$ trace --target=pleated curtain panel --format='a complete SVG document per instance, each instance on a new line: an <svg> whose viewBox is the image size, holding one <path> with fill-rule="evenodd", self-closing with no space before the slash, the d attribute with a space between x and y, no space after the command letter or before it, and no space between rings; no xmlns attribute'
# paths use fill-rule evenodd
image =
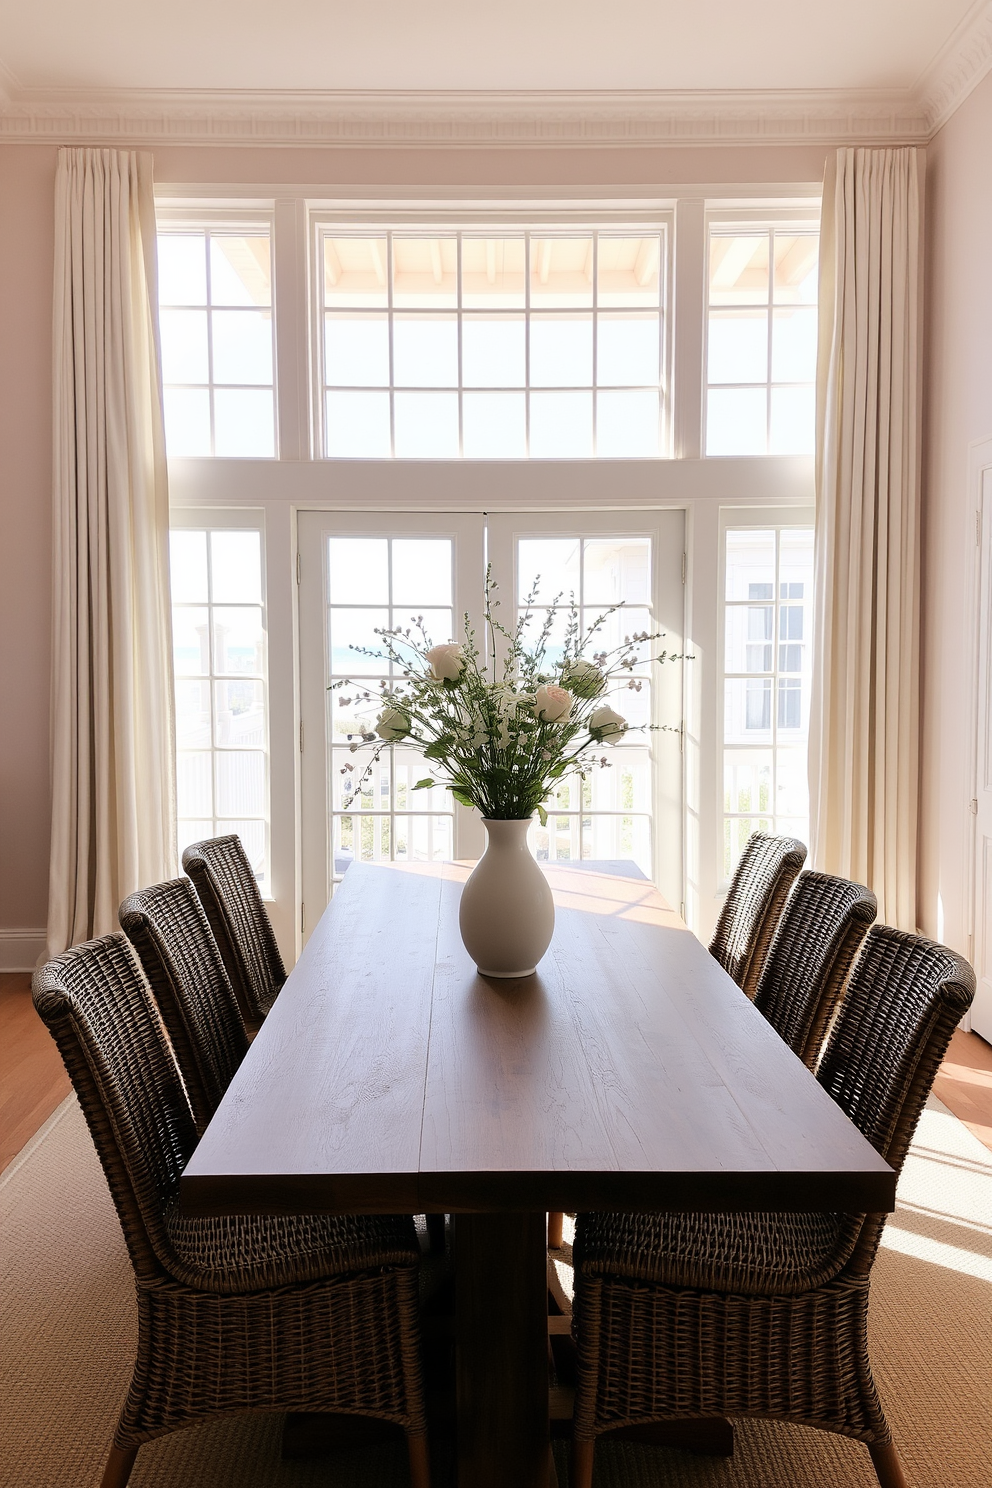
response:
<svg viewBox="0 0 992 1488"><path fill-rule="evenodd" d="M53 797L48 954L115 928L117 906L126 893L175 874L175 782L168 560L168 498L157 330L156 247L151 155L104 149L62 149L57 167L53 366L54 400L53 546L54 572L52 738Z"/></svg>
<svg viewBox="0 0 992 1488"><path fill-rule="evenodd" d="M816 640L810 726L811 861L816 868L864 882L877 894L880 918L904 930L916 930L916 861L919 776L921 323L923 155L915 149L842 149L828 163L824 184L820 247L820 316L817 388L816 504Z"/></svg>

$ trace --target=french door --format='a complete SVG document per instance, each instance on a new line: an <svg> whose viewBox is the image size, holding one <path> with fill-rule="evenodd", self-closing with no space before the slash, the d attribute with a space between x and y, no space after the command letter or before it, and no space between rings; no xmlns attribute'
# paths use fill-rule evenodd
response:
<svg viewBox="0 0 992 1488"><path fill-rule="evenodd" d="M472 513L378 512L301 513L299 520L301 711L301 824L304 937L352 861L426 861L478 857L485 843L478 815L456 804L441 786L414 792L415 782L432 771L411 745L392 745L373 763L373 746L354 746L362 728L374 722L379 684L390 677L390 664L372 654L381 648L376 629L421 626L433 643L461 639L466 615L480 637L487 561L499 589L502 621L515 624L536 584L531 632L557 596L573 597L586 627L617 603L624 607L606 620L589 649L608 650L628 633L665 631L656 647L679 653L683 631L683 512L675 511ZM602 751L608 762L582 781L568 779L548 803L549 823L531 827L537 858L555 861L610 858L636 861L676 905L682 899L682 665L638 668L609 701L633 726L623 741ZM329 689L346 677L353 685Z"/></svg>

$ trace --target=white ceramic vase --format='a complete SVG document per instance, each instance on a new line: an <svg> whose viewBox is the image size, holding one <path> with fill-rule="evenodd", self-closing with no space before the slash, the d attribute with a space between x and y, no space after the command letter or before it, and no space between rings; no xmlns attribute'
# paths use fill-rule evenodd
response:
<svg viewBox="0 0 992 1488"><path fill-rule="evenodd" d="M460 902L459 925L463 942L482 975L504 978L530 976L550 944L554 927L554 904L551 889L527 845L528 820L518 820L483 820L488 834L487 849L464 885Z"/></svg>

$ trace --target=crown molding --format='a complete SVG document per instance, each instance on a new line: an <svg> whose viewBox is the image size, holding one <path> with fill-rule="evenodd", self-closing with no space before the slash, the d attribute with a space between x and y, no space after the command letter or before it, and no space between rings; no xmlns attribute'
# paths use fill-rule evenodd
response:
<svg viewBox="0 0 992 1488"><path fill-rule="evenodd" d="M755 90L495 92L443 91L344 91L46 90L21 87L0 61L0 140L33 142L299 146L352 148L641 148L703 145L922 144L929 140L992 67L992 0L978 0L913 87L906 90Z"/></svg>
<svg viewBox="0 0 992 1488"><path fill-rule="evenodd" d="M915 91L919 99L929 139L940 128L992 68L992 0L977 0L918 82Z"/></svg>
<svg viewBox="0 0 992 1488"><path fill-rule="evenodd" d="M772 144L918 141L926 126L917 105L903 92L786 91L444 92L215 92L122 90L113 92L18 90L11 103L0 109L0 138L58 142L120 140L148 143L311 145L354 147L640 147L703 144Z"/></svg>

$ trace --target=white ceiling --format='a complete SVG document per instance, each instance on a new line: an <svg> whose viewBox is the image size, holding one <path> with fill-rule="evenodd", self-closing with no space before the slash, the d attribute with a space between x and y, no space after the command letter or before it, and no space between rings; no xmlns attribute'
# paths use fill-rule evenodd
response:
<svg viewBox="0 0 992 1488"><path fill-rule="evenodd" d="M373 0L167 0L0 0L0 62L11 102L62 90L428 90L913 90L971 12L982 8L982 0L721 0L465 0Z"/></svg>

